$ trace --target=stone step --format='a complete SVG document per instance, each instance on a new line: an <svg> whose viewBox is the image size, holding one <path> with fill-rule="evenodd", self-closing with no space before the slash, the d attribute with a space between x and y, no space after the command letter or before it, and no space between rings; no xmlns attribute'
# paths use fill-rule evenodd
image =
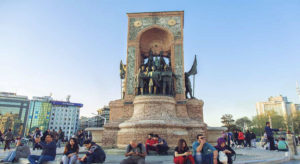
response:
<svg viewBox="0 0 300 164"><path fill-rule="evenodd" d="M18 164L30 164L30 163L27 158L20 158L18 162ZM44 164L56 164L59 162L55 161L49 161L47 162L42 163Z"/></svg>

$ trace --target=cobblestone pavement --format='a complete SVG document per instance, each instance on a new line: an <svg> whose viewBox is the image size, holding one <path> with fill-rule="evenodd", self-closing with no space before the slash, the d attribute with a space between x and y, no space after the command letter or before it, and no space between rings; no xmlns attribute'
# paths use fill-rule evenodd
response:
<svg viewBox="0 0 300 164"><path fill-rule="evenodd" d="M288 159L288 153L275 151L270 151L259 148L245 148L243 149L237 149L235 150L237 154L236 159L234 163L238 164L249 163L259 163L266 162L266 160L277 160ZM124 150L116 149L105 149L105 151L107 155L107 159L105 163L114 164L120 163L121 160L124 159ZM159 155L150 155L146 157L146 160L148 164L172 164L173 162L173 155L157 156ZM58 148L57 150L57 154L58 154L56 158L57 163L59 162L62 155L61 155L63 151L63 148ZM7 155L8 151L4 152L2 148L0 151L0 159L2 159ZM33 151L31 149L31 153L37 155L41 154L41 150L37 150ZM290 163L285 163L287 164L291 164L300 163L299 161L290 161ZM84 148L80 148L80 152L84 152L85 150Z"/></svg>

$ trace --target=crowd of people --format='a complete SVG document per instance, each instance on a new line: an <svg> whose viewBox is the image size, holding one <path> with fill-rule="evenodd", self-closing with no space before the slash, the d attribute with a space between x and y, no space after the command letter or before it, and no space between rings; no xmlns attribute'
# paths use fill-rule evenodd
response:
<svg viewBox="0 0 300 164"><path fill-rule="evenodd" d="M56 156L56 149L61 147L62 142L66 141L61 162L63 164L72 164L79 163L83 164L96 163L101 163L105 161L106 155L103 149L89 138L88 139L84 131L79 131L67 141L64 134L61 129L57 132L48 130L42 133L40 129L36 127L35 131L26 137L32 140L33 150L38 149L42 150L41 155L31 155L30 149L27 143L19 137L16 138L16 146L15 150L8 153L7 157L2 160L2 162L11 162L18 161L19 158L27 158L31 164L43 163L45 161L54 161ZM256 147L256 135L252 132L248 130L244 133L240 130L236 130L232 132L223 132L217 140L217 144L213 146L206 141L206 137L202 134L198 134L192 145L188 145L185 139L179 139L177 145L174 150L173 161L176 164L232 164L234 159L235 153L234 149L245 147ZM131 140L125 150L125 159L120 162L122 164L144 164L147 155L152 151L160 155L167 155L170 148L166 140L157 134L151 134L148 135L145 143L140 143L135 140ZM269 122L267 122L265 128L265 135L262 141L262 146L268 145L268 150L288 151L288 145L284 137L280 137L274 140L273 132L282 130L280 129L272 129ZM10 142L15 140L10 128L3 135L0 131L1 137L5 143L4 150L10 149ZM81 157L79 157L79 150L80 146L84 146L88 151Z"/></svg>

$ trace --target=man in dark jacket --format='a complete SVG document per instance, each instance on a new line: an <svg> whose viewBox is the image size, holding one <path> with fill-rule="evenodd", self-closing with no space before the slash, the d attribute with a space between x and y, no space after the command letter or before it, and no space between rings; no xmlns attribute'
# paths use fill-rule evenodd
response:
<svg viewBox="0 0 300 164"><path fill-rule="evenodd" d="M256 149L256 136L254 132L252 130L251 132L251 143L252 147L255 147Z"/></svg>
<svg viewBox="0 0 300 164"><path fill-rule="evenodd" d="M13 141L13 135L11 131L11 129L7 129L9 130L4 134L4 138L5 142L4 151L7 149L10 150L10 142Z"/></svg>
<svg viewBox="0 0 300 164"><path fill-rule="evenodd" d="M39 138L35 139L35 142L39 144L42 148L42 151L41 156L34 155L30 155L28 158L31 164L42 164L44 162L49 161L53 161L55 160L56 152L56 144L53 140L53 136L50 134L48 134L45 138L45 142L41 142L41 139Z"/></svg>
<svg viewBox="0 0 300 164"><path fill-rule="evenodd" d="M50 129L47 129L43 134L41 138L41 142L42 140L44 143L46 136L50 134ZM54 139L54 138L53 137L53 139Z"/></svg>
<svg viewBox="0 0 300 164"><path fill-rule="evenodd" d="M270 150L276 150L274 142L273 131L279 131L279 129L274 129L270 128L270 122L266 122L265 133L266 131L268 142L269 140L270 146Z"/></svg>
<svg viewBox="0 0 300 164"><path fill-rule="evenodd" d="M105 153L101 147L90 140L85 140L83 144L88 150L88 152L81 158L79 158L80 163L83 164L99 163L103 163L104 162L106 158L106 154Z"/></svg>
<svg viewBox="0 0 300 164"><path fill-rule="evenodd" d="M251 134L249 130L248 129L245 135L246 143L246 147L249 147L247 146L251 147Z"/></svg>

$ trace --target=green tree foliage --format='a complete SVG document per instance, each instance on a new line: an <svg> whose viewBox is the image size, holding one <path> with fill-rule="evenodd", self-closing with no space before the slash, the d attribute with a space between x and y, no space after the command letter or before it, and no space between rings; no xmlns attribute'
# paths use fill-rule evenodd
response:
<svg viewBox="0 0 300 164"><path fill-rule="evenodd" d="M242 129L247 128L248 129L252 126L252 122L249 118L245 116L245 117L240 118L235 121L235 125L239 128Z"/></svg>
<svg viewBox="0 0 300 164"><path fill-rule="evenodd" d="M252 120L252 125L253 125L252 129L256 135L263 135L265 126L266 126L266 122L271 121L272 128L276 128L277 129L281 128L285 130L286 130L287 126L287 122L281 114L280 116L277 112L273 111L268 111L264 114L266 115L262 115L254 116ZM269 121L269 117L270 115L270 119Z"/></svg>
<svg viewBox="0 0 300 164"><path fill-rule="evenodd" d="M234 120L232 115L230 114L226 114L221 117L221 122L223 125L223 127L227 127L228 130L231 131L235 129L236 127L234 123Z"/></svg>

